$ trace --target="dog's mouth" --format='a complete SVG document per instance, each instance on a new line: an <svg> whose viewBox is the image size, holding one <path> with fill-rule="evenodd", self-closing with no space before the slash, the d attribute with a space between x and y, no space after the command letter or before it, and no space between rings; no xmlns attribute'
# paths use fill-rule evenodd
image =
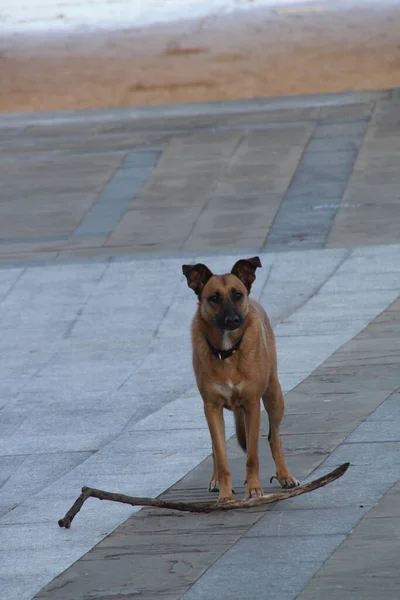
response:
<svg viewBox="0 0 400 600"><path fill-rule="evenodd" d="M223 330L223 331L227 331L232 332L239 330L241 325L237 325L231 326L224 325Z"/></svg>

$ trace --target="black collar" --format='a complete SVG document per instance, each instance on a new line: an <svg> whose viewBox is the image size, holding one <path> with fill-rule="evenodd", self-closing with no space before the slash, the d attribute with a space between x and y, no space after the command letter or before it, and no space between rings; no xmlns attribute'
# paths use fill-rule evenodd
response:
<svg viewBox="0 0 400 600"><path fill-rule="evenodd" d="M220 360L224 360L230 357L239 350L241 344L244 336L244 333L235 344L228 350L216 349L211 343L206 336L206 339L207 343L212 354Z"/></svg>

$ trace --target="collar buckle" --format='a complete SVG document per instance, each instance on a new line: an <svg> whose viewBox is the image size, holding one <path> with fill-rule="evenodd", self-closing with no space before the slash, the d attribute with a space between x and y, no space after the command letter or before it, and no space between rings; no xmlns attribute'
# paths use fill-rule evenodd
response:
<svg viewBox="0 0 400 600"><path fill-rule="evenodd" d="M229 358L239 350L242 341L244 336L244 333L235 344L228 350L216 349L211 343L207 337L205 338L207 342L209 348L213 356L217 358L221 361Z"/></svg>

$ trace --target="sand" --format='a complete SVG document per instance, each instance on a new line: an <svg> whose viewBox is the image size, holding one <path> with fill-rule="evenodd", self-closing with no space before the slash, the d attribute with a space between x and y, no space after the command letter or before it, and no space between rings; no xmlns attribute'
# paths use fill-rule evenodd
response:
<svg viewBox="0 0 400 600"><path fill-rule="evenodd" d="M361 90L388 89L400 86L400 4L361 4L349 6L339 3L313 5L312 10L300 6L278 10L262 8L226 17L213 17L166 26L153 26L139 30L49 35L12 35L0 37L0 112L43 111L211 101Z"/></svg>

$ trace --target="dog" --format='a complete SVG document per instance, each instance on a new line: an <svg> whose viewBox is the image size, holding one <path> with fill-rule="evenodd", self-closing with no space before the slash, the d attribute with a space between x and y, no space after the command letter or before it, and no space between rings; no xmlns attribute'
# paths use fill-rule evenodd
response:
<svg viewBox="0 0 400 600"><path fill-rule="evenodd" d="M284 401L277 373L277 360L274 334L267 314L261 305L249 297L251 287L256 277L256 269L262 266L259 257L238 260L229 274L214 275L205 264L183 265L182 270L188 285L197 294L198 306L192 324L193 367L198 388L204 402L204 410L212 441L213 471L208 490L219 492L218 502L226 502L234 499L230 472L227 461L223 409L233 410L238 443L247 454L246 467L246 494L248 498L263 496L263 491L259 477L259 463L258 448L260 428L261 397L269 418L269 444L276 467L276 472L271 481L275 478L283 488L291 488L300 484L287 469L280 441L280 425L284 412Z"/></svg>

